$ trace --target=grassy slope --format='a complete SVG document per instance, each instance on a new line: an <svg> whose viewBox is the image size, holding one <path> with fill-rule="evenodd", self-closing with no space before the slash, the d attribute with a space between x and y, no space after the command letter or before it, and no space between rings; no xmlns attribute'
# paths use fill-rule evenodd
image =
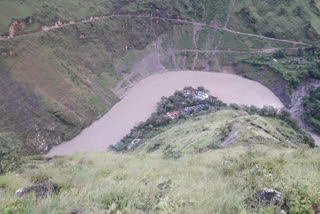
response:
<svg viewBox="0 0 320 214"><path fill-rule="evenodd" d="M30 161L18 177L14 172L0 177L0 187L4 188L7 192L0 192L0 213L68 213L75 208L80 208L86 213L101 213L111 207L118 207L126 213L245 213L243 200L264 187L275 188L285 194L289 202L294 204L305 203L299 200L311 200L314 204L319 194L319 184L320 168L319 149L307 151L288 149L281 150L262 146L254 146L251 150L236 148L212 151L200 154L187 154L178 160L166 159L160 154L156 153L148 154L128 154L120 155L107 152L103 153L84 153L52 160L51 162ZM16 189L33 183L47 180L53 182L57 188L58 193L46 199L38 201L32 196L20 199L15 196ZM302 205L310 208L310 204ZM298 212L303 214L303 208ZM27 166L35 166L31 169Z"/></svg>
<svg viewBox="0 0 320 214"><path fill-rule="evenodd" d="M181 17L198 19L210 21L214 19L218 20L222 22L226 19L226 14L229 6L228 2L218 0L213 3L208 3L205 1L198 2L194 0L175 1L171 0L163 0L159 1L147 0L138 0L134 2L126 1L110 0L106 1L94 0L89 2L85 2L78 0L75 1L71 0L64 1L60 0L52 2L48 2L39 0L28 0L24 1L14 0L13 1L5 0L0 2L1 8L4 12L0 16L0 32L5 34L8 30L8 27L12 20L13 19L22 19L33 16L34 22L38 23L41 25L51 25L60 19L65 22L72 20L81 20L95 15L110 14L114 12L156 12L156 10L165 11L167 16L172 17L181 16Z"/></svg>
<svg viewBox="0 0 320 214"><path fill-rule="evenodd" d="M221 144L230 133L229 126L232 131L240 130L234 138L233 144L230 146L246 146L254 144L259 144L278 147L299 147L303 141L302 136L296 132L287 124L279 119L275 119L256 115L248 115L245 111L227 110L223 110L188 119L172 125L168 130L164 129L164 132L150 139L148 139L135 150L142 152L151 152L149 151L165 152L169 147L172 151L184 153L196 153L200 151L205 151L211 148L219 148Z"/></svg>
<svg viewBox="0 0 320 214"><path fill-rule="evenodd" d="M298 39L308 41L306 40L317 42L318 38L317 34L320 32L319 25L319 11L318 5L312 5L310 1L301 1L297 0L291 1L284 0L276 1L270 0L266 1L252 0L238 0L235 9L234 17L231 21L230 25L233 29L265 35L272 33L278 38Z"/></svg>

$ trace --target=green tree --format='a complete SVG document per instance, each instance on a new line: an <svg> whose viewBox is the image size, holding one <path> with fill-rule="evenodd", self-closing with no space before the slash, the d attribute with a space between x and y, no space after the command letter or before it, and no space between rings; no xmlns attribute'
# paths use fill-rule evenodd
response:
<svg viewBox="0 0 320 214"><path fill-rule="evenodd" d="M305 98L304 102L305 110L305 115L306 119L313 128L319 133L320 133L320 86L319 88L310 90L310 94L309 97Z"/></svg>

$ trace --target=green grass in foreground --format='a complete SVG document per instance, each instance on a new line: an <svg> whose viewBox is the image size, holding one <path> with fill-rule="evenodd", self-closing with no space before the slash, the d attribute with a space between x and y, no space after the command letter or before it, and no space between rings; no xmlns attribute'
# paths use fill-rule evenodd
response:
<svg viewBox="0 0 320 214"><path fill-rule="evenodd" d="M0 177L0 187L6 191L0 191L0 213L68 213L75 208L80 208L86 213L104 213L104 210L114 207L114 213L119 210L123 213L217 213L279 213L275 208L260 208L260 210L246 210L243 201L257 191L265 187L277 189L286 195L290 209L290 213L311 213L313 204L319 203L320 193L320 149L302 150L286 149L280 150L259 145L248 149L236 148L212 151L199 154L187 154L177 160L167 159L160 153L140 154L135 153L127 154L115 154L110 152L92 153L80 153L73 156L57 158L49 162L33 161L25 165L19 174L15 173L10 173ZM28 186L35 182L48 180L54 184L57 192L49 198L37 201L34 196L23 198L17 198L14 193L18 188Z"/></svg>

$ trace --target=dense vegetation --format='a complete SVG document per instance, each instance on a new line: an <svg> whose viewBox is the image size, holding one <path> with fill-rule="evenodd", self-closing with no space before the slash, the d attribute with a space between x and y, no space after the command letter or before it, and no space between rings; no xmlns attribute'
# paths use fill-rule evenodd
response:
<svg viewBox="0 0 320 214"><path fill-rule="evenodd" d="M316 88L318 89L312 89L309 96L305 98L304 102L305 110L305 116L308 123L319 133L320 133L320 88Z"/></svg>
<svg viewBox="0 0 320 214"><path fill-rule="evenodd" d="M279 51L273 54L266 55L253 57L243 60L239 63L238 72L249 78L254 79L258 78L259 74L263 75L263 72L269 72L274 73L275 79L279 79L278 74L285 80L288 82L286 89L288 96L304 79L311 78L320 79L320 64L318 61L320 54L320 49L316 47L310 47L304 49L300 48L296 51ZM263 82L266 81L272 82L272 78L267 78L267 80L259 80ZM272 83L266 83L264 84L272 88Z"/></svg>

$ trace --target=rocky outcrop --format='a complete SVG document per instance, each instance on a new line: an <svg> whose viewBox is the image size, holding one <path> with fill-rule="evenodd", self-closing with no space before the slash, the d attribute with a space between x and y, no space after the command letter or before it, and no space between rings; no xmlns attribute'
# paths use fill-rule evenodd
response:
<svg viewBox="0 0 320 214"><path fill-rule="evenodd" d="M6 191L4 188L0 188L0 194L3 193L7 192Z"/></svg>
<svg viewBox="0 0 320 214"><path fill-rule="evenodd" d="M285 196L281 193L277 191L272 189L264 188L264 189L256 193L251 197L246 199L245 201L246 207L254 209L260 206L276 206L280 208L284 211L288 210L288 206L286 204Z"/></svg>
<svg viewBox="0 0 320 214"><path fill-rule="evenodd" d="M19 197L23 197L32 193L35 193L37 199L40 199L45 198L51 194L55 193L54 192L54 187L52 183L41 183L28 187L22 188L16 191L16 195Z"/></svg>
<svg viewBox="0 0 320 214"><path fill-rule="evenodd" d="M320 87L320 80L312 79L307 79L299 85L299 86L291 95L292 104L289 110L291 114L299 120L299 122L300 126L309 132L314 139L316 144L320 147L320 136L314 131L312 127L310 127L308 123L304 120L304 98L308 96L311 89L314 88Z"/></svg>
<svg viewBox="0 0 320 214"><path fill-rule="evenodd" d="M80 214L84 213L84 210L80 208L76 208L74 209L69 213L72 214Z"/></svg>

